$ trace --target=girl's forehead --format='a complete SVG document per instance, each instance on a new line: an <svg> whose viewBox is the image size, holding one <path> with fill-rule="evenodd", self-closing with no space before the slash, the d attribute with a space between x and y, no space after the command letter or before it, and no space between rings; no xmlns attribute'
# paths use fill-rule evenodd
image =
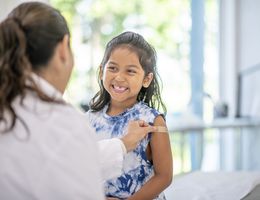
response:
<svg viewBox="0 0 260 200"><path fill-rule="evenodd" d="M129 46L123 45L121 46L119 46L113 49L111 52L110 56L113 54L119 54L117 53L128 54L132 54L138 57L138 53L137 55L136 49L135 51L132 47Z"/></svg>
<svg viewBox="0 0 260 200"><path fill-rule="evenodd" d="M135 62L139 63L139 58L137 53L132 50L131 50L127 48L117 48L113 50L110 55L109 60L120 60L118 61L122 60L130 62L131 60L131 62Z"/></svg>
<svg viewBox="0 0 260 200"><path fill-rule="evenodd" d="M134 52L126 48L118 48L112 51L110 56L107 61L106 64L110 64L117 65L121 67L135 67L138 69L143 69L142 65L140 63L138 55Z"/></svg>

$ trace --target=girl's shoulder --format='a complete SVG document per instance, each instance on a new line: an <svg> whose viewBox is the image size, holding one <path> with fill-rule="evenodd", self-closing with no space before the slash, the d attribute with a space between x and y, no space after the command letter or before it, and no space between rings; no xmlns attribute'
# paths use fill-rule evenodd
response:
<svg viewBox="0 0 260 200"><path fill-rule="evenodd" d="M145 116L151 116L156 117L160 115L162 115L164 118L164 114L157 110L158 109L152 108L149 106L144 102L140 102L136 105L136 109Z"/></svg>
<svg viewBox="0 0 260 200"><path fill-rule="evenodd" d="M88 110L85 114L85 116L89 122L95 121L96 120L101 117L102 117L102 115L103 111L101 110L102 111L98 111Z"/></svg>

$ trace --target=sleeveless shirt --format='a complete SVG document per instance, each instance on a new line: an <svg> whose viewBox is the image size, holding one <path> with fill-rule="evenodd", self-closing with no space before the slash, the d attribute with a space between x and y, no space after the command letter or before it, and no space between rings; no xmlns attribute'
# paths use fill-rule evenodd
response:
<svg viewBox="0 0 260 200"><path fill-rule="evenodd" d="M106 197L116 197L122 199L127 198L132 195L140 189L154 174L154 169L152 163L147 159L146 154L146 149L149 142L151 138L151 134L148 134L138 145L134 150L126 154L124 158L123 169L121 176L106 181L104 185ZM106 114L108 108L108 104L100 111L96 112L88 111L86 116L91 125L95 130L98 140L107 139L117 137L122 137L126 133L126 129L129 121L141 119L152 125L156 117L162 114L155 109L151 108L143 102L138 102L132 107L126 110L122 113L118 115L114 116L110 116ZM165 198L162 192L155 200L164 200Z"/></svg>

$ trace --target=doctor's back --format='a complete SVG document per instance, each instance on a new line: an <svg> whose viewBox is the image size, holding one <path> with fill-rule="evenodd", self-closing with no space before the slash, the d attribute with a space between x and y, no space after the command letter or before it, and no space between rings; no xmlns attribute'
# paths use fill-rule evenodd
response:
<svg viewBox="0 0 260 200"><path fill-rule="evenodd" d="M73 64L73 58L70 48L69 31L65 20L59 11L45 4L37 2L22 3L12 11L0 25L0 199L7 200L18 200L42 199L47 200L96 199L104 199L101 181L101 177L97 159L97 149L93 134L85 121L84 117L63 100L62 96L70 76Z"/></svg>
<svg viewBox="0 0 260 200"><path fill-rule="evenodd" d="M14 107L21 120L17 121L15 127L9 132L0 135L0 199L6 200L27 199L25 200L34 199L92 199L95 193L97 199L103 199L103 192L102 188L95 188L100 182L100 175L97 169L97 148L90 138L92 137L84 118L69 105L54 105L41 101L32 93L26 96L23 102L23 106L20 105L19 98L14 103Z"/></svg>

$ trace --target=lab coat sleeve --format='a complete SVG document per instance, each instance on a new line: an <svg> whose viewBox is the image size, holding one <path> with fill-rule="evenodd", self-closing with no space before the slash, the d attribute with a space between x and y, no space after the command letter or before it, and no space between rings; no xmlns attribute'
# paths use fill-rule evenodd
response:
<svg viewBox="0 0 260 200"><path fill-rule="evenodd" d="M99 152L100 156L99 157L103 181L119 176L121 174L123 166L123 158L125 153L124 151L124 147L122 147L123 144L121 140L117 138L112 138L114 139L106 139L98 141Z"/></svg>

